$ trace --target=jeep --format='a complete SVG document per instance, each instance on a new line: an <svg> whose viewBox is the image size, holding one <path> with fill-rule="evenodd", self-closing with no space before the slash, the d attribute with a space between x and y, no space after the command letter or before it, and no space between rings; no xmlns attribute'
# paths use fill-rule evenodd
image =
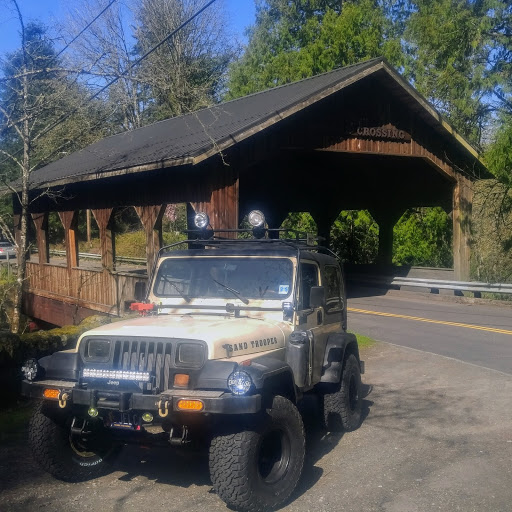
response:
<svg viewBox="0 0 512 512"><path fill-rule="evenodd" d="M347 332L347 309L342 269L333 253L309 236L298 233L266 228L263 214L257 210L249 215L253 238L241 234L245 230L213 231L205 213L195 215L197 230L189 230L187 240L160 249L144 300L130 305L141 316L92 329L81 336L75 349L62 351L24 365L23 395L38 399L29 430L29 440L35 460L54 477L67 481L78 481L101 475L125 443L181 445L208 440L210 478L218 496L234 509L252 511L276 509L288 499L298 483L304 465L305 437L303 422L298 407L306 395L317 395L323 424L328 431L353 430L359 426L361 415L361 375L364 371L355 335Z"/></svg>

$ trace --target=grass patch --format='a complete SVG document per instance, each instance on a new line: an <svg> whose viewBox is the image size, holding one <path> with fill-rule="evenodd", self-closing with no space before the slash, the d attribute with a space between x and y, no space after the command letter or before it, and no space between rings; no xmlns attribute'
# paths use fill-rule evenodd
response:
<svg viewBox="0 0 512 512"><path fill-rule="evenodd" d="M14 407L0 411L0 443L18 441L26 438L26 433L29 421L32 411L32 404L29 402L24 402Z"/></svg>
<svg viewBox="0 0 512 512"><path fill-rule="evenodd" d="M357 333L352 333L355 334L358 342L359 348L366 348L371 346L375 344L376 342L377 341L371 338Z"/></svg>

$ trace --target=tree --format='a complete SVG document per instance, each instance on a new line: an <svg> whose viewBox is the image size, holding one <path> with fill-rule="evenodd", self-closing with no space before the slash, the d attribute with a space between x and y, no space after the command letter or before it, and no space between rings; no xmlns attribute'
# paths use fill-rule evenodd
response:
<svg viewBox="0 0 512 512"><path fill-rule="evenodd" d="M217 102L228 65L236 54L237 48L230 42L225 28L226 24L221 10L212 6L174 35L169 41L147 57L141 64L138 76L140 81L147 85L151 101L148 107L147 116L150 121L159 120L194 111ZM139 55L143 55L181 25L204 5L204 0L142 0L134 11L136 27L135 36L137 40L136 49Z"/></svg>
<svg viewBox="0 0 512 512"><path fill-rule="evenodd" d="M373 0L348 0L344 2L329 0L300 0L292 2L287 0L259 0L257 4L256 23L249 31L249 43L243 56L231 67L228 85L228 97L233 98L307 77L378 56L385 56L397 66L401 61L400 41L393 31L393 27L380 4Z"/></svg>
<svg viewBox="0 0 512 512"><path fill-rule="evenodd" d="M93 117L89 114L79 113L83 92L69 72L63 68L44 27L38 24L25 24L17 0L12 1L20 26L21 45L20 49L6 56L1 63L2 77L0 81L0 154L3 158L1 180L16 197L20 208L20 225L19 240L15 241L5 216L0 219L0 224L4 234L16 244L18 253L18 271L14 302L14 310L11 324L13 332L18 332L20 326L22 291L26 273L27 254L29 246L28 236L29 232L30 176L35 168L58 157L62 148L74 150L80 144L89 142L90 134L81 137L77 134ZM11 183L15 177L19 180L14 188Z"/></svg>

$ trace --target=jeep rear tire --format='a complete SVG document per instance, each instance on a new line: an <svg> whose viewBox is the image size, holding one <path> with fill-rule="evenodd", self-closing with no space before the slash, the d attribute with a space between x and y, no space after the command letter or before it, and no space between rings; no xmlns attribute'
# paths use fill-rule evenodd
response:
<svg viewBox="0 0 512 512"><path fill-rule="evenodd" d="M267 511L279 507L290 497L298 482L303 468L305 449L305 435L301 416L293 403L282 396L275 396L273 400L272 407L266 411L265 417L254 425L236 433L223 433L214 436L211 443L209 463L211 479L215 490L221 499L230 506L236 509L251 512Z"/></svg>
<svg viewBox="0 0 512 512"><path fill-rule="evenodd" d="M359 362L354 354L350 354L345 360L340 383L324 391L321 396L323 403L323 409L325 425L326 429L331 432L352 431L359 427L361 420L362 403L361 390L361 378Z"/></svg>
<svg viewBox="0 0 512 512"><path fill-rule="evenodd" d="M113 443L110 436L110 432L102 426L100 422L87 423L88 434L80 435L72 434L70 429L73 417L56 408L56 404L50 404L40 401L37 405L29 425L29 442L34 458L41 467L58 479L69 482L76 482L91 479L103 475L109 467L109 463L113 460L120 450L120 445Z"/></svg>

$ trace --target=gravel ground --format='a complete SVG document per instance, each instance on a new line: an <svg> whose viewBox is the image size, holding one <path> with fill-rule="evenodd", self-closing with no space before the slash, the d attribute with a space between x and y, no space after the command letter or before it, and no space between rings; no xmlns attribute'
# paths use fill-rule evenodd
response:
<svg viewBox="0 0 512 512"><path fill-rule="evenodd" d="M371 390L364 400L365 419L359 430L345 435L331 435L321 431L313 424L308 426L307 461L302 479L296 492L283 511L363 511L405 512L428 511L511 511L512 504L512 376L439 356L380 342L364 353L367 371L364 381ZM25 441L18 441L0 445L0 511L38 511L67 512L77 510L127 511L219 511L228 509L213 492L209 478L206 453L189 450L126 448L108 476L78 484L61 483L43 472L33 462ZM316 411L311 403L310 412Z"/></svg>

